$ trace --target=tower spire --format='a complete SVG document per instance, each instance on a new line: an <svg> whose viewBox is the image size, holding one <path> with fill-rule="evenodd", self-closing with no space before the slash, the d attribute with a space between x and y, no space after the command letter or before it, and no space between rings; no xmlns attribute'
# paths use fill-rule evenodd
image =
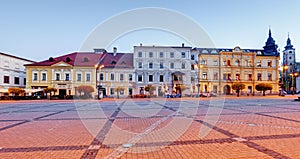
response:
<svg viewBox="0 0 300 159"><path fill-rule="evenodd" d="M269 24L269 37L271 37L271 29Z"/></svg>

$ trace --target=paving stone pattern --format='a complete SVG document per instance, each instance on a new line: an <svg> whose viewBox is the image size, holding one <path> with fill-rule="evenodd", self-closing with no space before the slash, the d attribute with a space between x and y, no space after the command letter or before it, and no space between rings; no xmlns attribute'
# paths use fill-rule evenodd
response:
<svg viewBox="0 0 300 159"><path fill-rule="evenodd" d="M224 158L237 159L260 158L264 159L273 158L287 159L292 158L300 158L300 103L288 98L226 98L221 114L215 113L208 114L210 99L201 99L197 105L192 104L196 99L188 98L186 99L164 99L163 103L148 99L139 99L133 102L140 107L128 104L133 101L126 99L92 101L88 100L84 101L13 101L0 103L0 159L22 158L35 159L49 158L54 159L75 159L116 158L133 159L148 158L155 159L166 158L170 159L181 158L192 158L196 159L203 158ZM201 128L211 130L205 137L200 138L199 132ZM178 105L182 102L186 104L191 103L188 107L182 108ZM214 122L205 119L206 116L218 120ZM197 111L192 115L185 113L193 110ZM182 130L187 126L187 130Z"/></svg>

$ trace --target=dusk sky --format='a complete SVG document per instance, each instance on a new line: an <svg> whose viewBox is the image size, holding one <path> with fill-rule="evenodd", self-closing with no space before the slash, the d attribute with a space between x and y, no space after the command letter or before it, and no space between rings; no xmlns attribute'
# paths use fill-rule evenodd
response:
<svg viewBox="0 0 300 159"><path fill-rule="evenodd" d="M174 1L158 0L151 1L147 0L126 0L112 1L96 0L84 1L62 0L50 0L46 1L36 0L3 0L0 1L1 11L0 18L1 22L0 29L0 52L2 52L38 61L46 59L79 50L81 46L90 33L100 24L116 15L129 10L146 7L151 7L164 8L176 11L192 19L200 25L207 32L217 48L233 48L237 46L250 49L262 49L267 39L269 26L271 27L272 35L280 49L281 55L286 43L287 37L289 32L292 43L296 49L297 61L300 61L300 52L298 49L300 46L300 22L299 18L300 14L300 0L294 0L206 0ZM114 42L108 49L110 51L111 47L117 47L120 52L131 52L134 45L144 44L167 45L181 45L184 40L169 33L163 31L162 30L141 30L127 34ZM202 47L200 46L191 46L194 47Z"/></svg>

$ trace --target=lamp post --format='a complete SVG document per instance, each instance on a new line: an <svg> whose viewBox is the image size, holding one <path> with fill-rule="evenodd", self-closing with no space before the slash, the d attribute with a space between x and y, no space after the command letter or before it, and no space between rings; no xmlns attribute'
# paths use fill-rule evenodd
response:
<svg viewBox="0 0 300 159"><path fill-rule="evenodd" d="M200 68L204 67L201 65L198 66L197 64L194 64L194 68L198 69L197 70L197 77L196 75L197 79L197 88L198 92L197 96L200 96Z"/></svg>
<svg viewBox="0 0 300 159"><path fill-rule="evenodd" d="M283 66L283 74L284 78L283 83L285 92L287 90L287 86L286 81L287 75L286 71L287 73L288 66Z"/></svg>
<svg viewBox="0 0 300 159"><path fill-rule="evenodd" d="M294 81L296 76L298 76L298 74L296 71L295 73L291 73L290 75L292 78L292 89L293 87L292 91L292 95L294 95L295 88L295 84Z"/></svg>
<svg viewBox="0 0 300 159"><path fill-rule="evenodd" d="M95 71L96 76L95 81L96 79L95 84L96 82L97 95L97 99L100 99L99 95L99 91L100 91L98 87L99 86L98 73L98 69L100 69L100 72L102 67L103 69L104 65L95 64L97 65L95 65L95 69L96 73ZM100 80L100 77L99 78Z"/></svg>

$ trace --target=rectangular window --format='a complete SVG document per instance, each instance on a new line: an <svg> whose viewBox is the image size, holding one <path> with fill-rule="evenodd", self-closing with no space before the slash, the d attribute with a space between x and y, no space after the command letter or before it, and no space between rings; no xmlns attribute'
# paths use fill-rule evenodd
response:
<svg viewBox="0 0 300 159"><path fill-rule="evenodd" d="M152 69L153 67L153 63L151 61L149 64L149 69Z"/></svg>
<svg viewBox="0 0 300 159"><path fill-rule="evenodd" d="M170 63L170 68L173 69L174 69L174 63Z"/></svg>
<svg viewBox="0 0 300 159"><path fill-rule="evenodd" d="M160 82L164 82L164 76L162 75L160 75Z"/></svg>
<svg viewBox="0 0 300 159"><path fill-rule="evenodd" d="M153 52L149 52L149 58L152 58L153 56Z"/></svg>
<svg viewBox="0 0 300 159"><path fill-rule="evenodd" d="M9 84L10 83L9 80L9 76L4 76L4 83Z"/></svg>
<svg viewBox="0 0 300 159"><path fill-rule="evenodd" d="M227 74L225 72L223 75L223 80L227 80Z"/></svg>
<svg viewBox="0 0 300 159"><path fill-rule="evenodd" d="M23 84L26 85L26 78L23 79Z"/></svg>
<svg viewBox="0 0 300 159"><path fill-rule="evenodd" d="M170 52L170 58L174 58L174 52Z"/></svg>
<svg viewBox="0 0 300 159"><path fill-rule="evenodd" d="M207 64L206 60L204 58L201 63L202 63L202 65L206 66Z"/></svg>
<svg viewBox="0 0 300 159"><path fill-rule="evenodd" d="M240 74L236 74L236 81L240 81Z"/></svg>
<svg viewBox="0 0 300 159"><path fill-rule="evenodd" d="M185 52L182 52L181 54L181 58L186 58L186 56Z"/></svg>
<svg viewBox="0 0 300 159"><path fill-rule="evenodd" d="M218 60L213 60L213 65L216 66L218 65Z"/></svg>
<svg viewBox="0 0 300 159"><path fill-rule="evenodd" d="M103 80L104 78L104 74L102 73L100 73L100 80Z"/></svg>
<svg viewBox="0 0 300 159"><path fill-rule="evenodd" d="M231 66L231 60L227 60L227 66Z"/></svg>
<svg viewBox="0 0 300 159"><path fill-rule="evenodd" d="M251 81L252 81L252 74L248 74L248 80Z"/></svg>
<svg viewBox="0 0 300 159"><path fill-rule="evenodd" d="M142 62L139 62L138 64L138 68L142 68Z"/></svg>
<svg viewBox="0 0 300 159"><path fill-rule="evenodd" d="M202 78L206 80L207 78L207 72L203 72L202 76L203 74Z"/></svg>
<svg viewBox="0 0 300 159"><path fill-rule="evenodd" d="M110 88L110 94L113 95L114 95L114 88Z"/></svg>
<svg viewBox="0 0 300 159"><path fill-rule="evenodd" d="M33 75L33 81L37 81L38 79L38 75L39 74L35 73Z"/></svg>
<svg viewBox="0 0 300 159"><path fill-rule="evenodd" d="M268 67L272 67L272 61L270 60L269 59L267 63Z"/></svg>
<svg viewBox="0 0 300 159"><path fill-rule="evenodd" d="M218 73L215 72L214 75L213 79L214 77L214 80L218 80Z"/></svg>
<svg viewBox="0 0 300 159"><path fill-rule="evenodd" d="M19 85L20 84L19 77L14 77L14 84Z"/></svg>
<svg viewBox="0 0 300 159"><path fill-rule="evenodd" d="M127 80L132 81L132 77L133 79L132 74L129 74L128 78L129 76L129 79Z"/></svg>
<svg viewBox="0 0 300 159"><path fill-rule="evenodd" d="M110 80L113 81L114 81L114 75L115 74L111 73Z"/></svg>
<svg viewBox="0 0 300 159"><path fill-rule="evenodd" d="M86 74L86 81L91 81L91 76L88 72L88 74Z"/></svg>
<svg viewBox="0 0 300 159"><path fill-rule="evenodd" d="M70 79L70 75L71 74L67 73L65 75L65 81L69 81Z"/></svg>
<svg viewBox="0 0 300 159"><path fill-rule="evenodd" d="M257 61L257 67L261 67L261 61Z"/></svg>
<svg viewBox="0 0 300 159"><path fill-rule="evenodd" d="M142 82L143 80L142 75L138 75L138 82Z"/></svg>
<svg viewBox="0 0 300 159"><path fill-rule="evenodd" d="M121 81L124 80L124 74L120 74L120 79Z"/></svg>
<svg viewBox="0 0 300 159"><path fill-rule="evenodd" d="M261 73L258 73L257 75L257 79L258 81L262 81L262 78Z"/></svg>
<svg viewBox="0 0 300 159"><path fill-rule="evenodd" d="M270 73L268 73L268 81L272 81L272 74Z"/></svg>
<svg viewBox="0 0 300 159"><path fill-rule="evenodd" d="M195 55L193 53L191 56L191 60L195 60Z"/></svg>
<svg viewBox="0 0 300 159"><path fill-rule="evenodd" d="M182 69L185 69L185 63L182 63Z"/></svg>
<svg viewBox="0 0 300 159"><path fill-rule="evenodd" d="M81 81L82 77L81 79L82 76L79 72L77 75L77 81Z"/></svg>
<svg viewBox="0 0 300 159"><path fill-rule="evenodd" d="M163 69L164 67L163 62L160 62L160 69Z"/></svg>
<svg viewBox="0 0 300 159"><path fill-rule="evenodd" d="M162 52L160 52L160 58L163 58L164 57L164 53Z"/></svg>
<svg viewBox="0 0 300 159"><path fill-rule="evenodd" d="M58 73L56 73L56 81L59 81L60 79L60 74Z"/></svg>
<svg viewBox="0 0 300 159"><path fill-rule="evenodd" d="M149 75L149 82L153 82L153 75Z"/></svg>
<svg viewBox="0 0 300 159"><path fill-rule="evenodd" d="M42 81L46 81L46 73L42 73Z"/></svg>
<svg viewBox="0 0 300 159"><path fill-rule="evenodd" d="M138 52L138 57L142 58L140 57L142 57L142 52Z"/></svg>
<svg viewBox="0 0 300 159"><path fill-rule="evenodd" d="M191 70L195 70L195 67L193 63L191 66Z"/></svg>
<svg viewBox="0 0 300 159"><path fill-rule="evenodd" d="M227 80L232 81L232 78L230 73L228 73L227 76Z"/></svg>

